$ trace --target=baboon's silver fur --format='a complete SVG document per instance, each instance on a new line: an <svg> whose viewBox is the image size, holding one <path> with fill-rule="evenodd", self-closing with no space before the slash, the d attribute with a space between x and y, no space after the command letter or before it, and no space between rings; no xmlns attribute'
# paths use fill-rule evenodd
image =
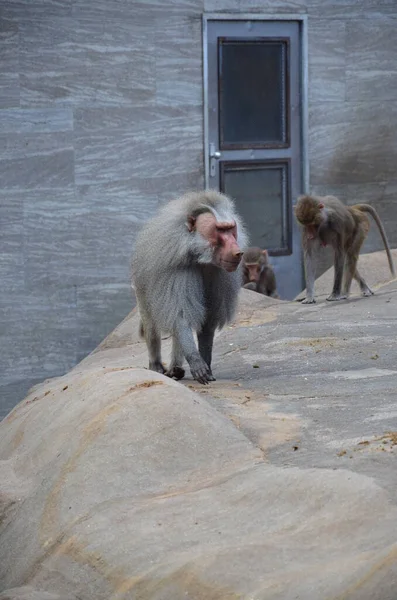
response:
<svg viewBox="0 0 397 600"><path fill-rule="evenodd" d="M192 192L168 203L144 226L137 238L132 264L133 284L143 325L149 322L160 333L173 333L178 318L182 317L192 330L200 331L206 319L210 319L215 328L221 328L232 319L235 309L242 278L241 264L235 272L230 273L211 264L212 250L209 243L197 232L188 232L187 219L189 215L195 216L204 212L211 212L216 216L218 221L235 221L237 225L237 241L242 250L247 244L247 237L241 220L235 211L234 204L228 197L215 191L208 190L200 192Z"/></svg>

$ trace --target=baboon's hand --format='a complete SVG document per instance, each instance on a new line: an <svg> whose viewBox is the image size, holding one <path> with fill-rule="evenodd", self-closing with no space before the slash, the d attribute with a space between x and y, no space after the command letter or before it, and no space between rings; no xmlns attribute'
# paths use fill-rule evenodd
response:
<svg viewBox="0 0 397 600"><path fill-rule="evenodd" d="M312 304L316 303L316 301L314 297L307 297L302 300L302 304Z"/></svg>
<svg viewBox="0 0 397 600"><path fill-rule="evenodd" d="M191 362L190 367L191 373L194 379L200 383L206 385L211 381L215 381L210 368L201 357L196 359Z"/></svg>

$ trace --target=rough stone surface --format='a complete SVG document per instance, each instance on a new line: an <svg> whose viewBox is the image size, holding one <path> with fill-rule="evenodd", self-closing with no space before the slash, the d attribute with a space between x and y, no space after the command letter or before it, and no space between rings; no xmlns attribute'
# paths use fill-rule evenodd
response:
<svg viewBox="0 0 397 600"><path fill-rule="evenodd" d="M136 600L312 599L395 600L397 585L397 406L395 396L397 369L395 357L397 282L390 282L369 299L355 297L345 302L310 306L272 300L243 289L237 321L216 337L213 369L218 381L203 388L188 376L183 384L146 370L146 348L137 335L138 315L134 312L89 356L65 376L38 384L0 425L0 600ZM170 341L164 339L164 356L167 361Z"/></svg>

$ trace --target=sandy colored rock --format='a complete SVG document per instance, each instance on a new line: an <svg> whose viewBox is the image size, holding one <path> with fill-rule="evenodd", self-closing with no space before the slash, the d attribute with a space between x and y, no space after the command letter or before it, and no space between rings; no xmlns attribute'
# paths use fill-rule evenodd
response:
<svg viewBox="0 0 397 600"><path fill-rule="evenodd" d="M66 375L37 385L0 425L0 600L183 600L282 600L303 599L394 600L397 587L397 468L393 432L397 431L395 395L397 376L395 354L397 287L397 281L380 288L375 297L332 304L321 302L313 306L277 301L243 290L236 322L216 337L213 370L218 381L202 387L188 376L181 384L148 370L145 344L137 337L138 315L134 312L89 356ZM164 358L168 361L170 340L164 339Z"/></svg>
<svg viewBox="0 0 397 600"><path fill-rule="evenodd" d="M67 596L62 596L62 597L57 594L48 593L43 591L37 591L33 590L30 586L24 586L19 588L15 588L7 591L0 595L0 600L67 600Z"/></svg>

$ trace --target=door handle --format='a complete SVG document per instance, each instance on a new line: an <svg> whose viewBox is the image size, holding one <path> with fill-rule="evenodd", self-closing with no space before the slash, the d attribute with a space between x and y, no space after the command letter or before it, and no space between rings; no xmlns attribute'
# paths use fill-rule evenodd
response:
<svg viewBox="0 0 397 600"><path fill-rule="evenodd" d="M214 143L210 143L209 147L210 169L210 177L214 177L216 174L216 161L220 159L221 157L221 153L220 151L215 149L215 145Z"/></svg>
<svg viewBox="0 0 397 600"><path fill-rule="evenodd" d="M209 154L210 158L214 158L219 159L221 156L221 152L215 149L215 145L214 143L210 143L209 148Z"/></svg>

